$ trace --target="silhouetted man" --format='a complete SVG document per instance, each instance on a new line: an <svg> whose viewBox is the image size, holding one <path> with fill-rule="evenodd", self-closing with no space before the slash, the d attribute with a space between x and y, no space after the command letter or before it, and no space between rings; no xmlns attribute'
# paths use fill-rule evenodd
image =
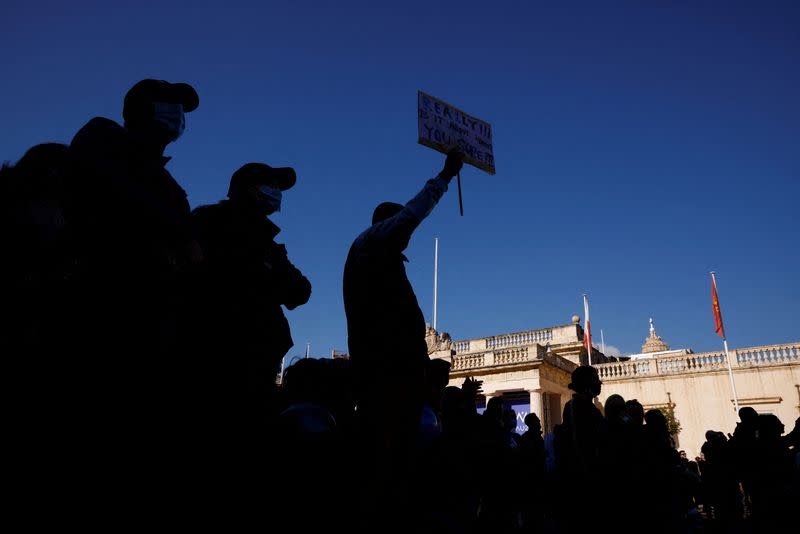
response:
<svg viewBox="0 0 800 534"><path fill-rule="evenodd" d="M190 209L186 193L165 167L170 158L164 156L165 147L179 138L185 129L185 114L198 108L199 96L190 85L146 78L132 86L125 96L123 106L124 125L103 117L94 117L76 133L69 147L75 163L75 221L82 290L78 311L84 343L72 349L81 356L69 359L73 366L65 380L71 384L76 441L92 454L72 459L90 485L98 489L97 509L116 516L137 515L143 523L150 521L149 514L129 514L114 507L138 504L144 483L151 501L161 503L182 492L174 488L185 472L183 433L182 351L178 341L176 325L179 297L176 287L187 264L198 261L200 253L191 231ZM159 515L156 503L147 510Z"/></svg>
<svg viewBox="0 0 800 534"><path fill-rule="evenodd" d="M574 391L573 398L566 403L563 411L562 422L555 437L555 449L557 466L561 482L577 493L586 493L596 490L603 476L605 467L603 454L607 441L607 423L592 400L601 393L602 383L595 367L589 366L580 366L573 370L568 387ZM584 532L593 521L597 521L599 512L598 503L590 499L581 502L583 509L581 514L575 515L565 509L561 510L566 532Z"/></svg>
<svg viewBox="0 0 800 534"><path fill-rule="evenodd" d="M542 532L543 502L546 497L544 490L547 485L545 478L545 446L542 431L541 421L535 413L531 412L525 416L524 422L528 429L520 438L520 459L519 466L521 483L518 488L522 498L520 500L523 519L523 532Z"/></svg>
<svg viewBox="0 0 800 534"><path fill-rule="evenodd" d="M206 301L198 311L208 345L205 350L212 350L211 360L222 363L231 371L230 391L237 395L246 390L248 397L246 411L255 410L250 415L262 419L273 405L276 378L284 356L293 345L289 324L283 313L282 305L291 310L309 301L312 285L289 260L285 246L274 241L280 229L267 217L280 210L283 193L296 183L296 172L290 167L274 168L262 163L247 163L232 175L227 199L213 205L196 208L192 216L205 255L204 278L198 291Z"/></svg>
<svg viewBox="0 0 800 534"><path fill-rule="evenodd" d="M203 464L202 499L220 522L219 528L228 528L231 516L247 525L259 523L264 517L283 512L283 488L270 483L276 475L275 457L286 454L275 449L283 442L275 432L278 407L276 381L283 357L293 345L290 327L282 308L293 309L307 302L311 293L311 284L289 260L285 246L274 240L281 229L268 218L281 209L283 192L294 186L297 177L293 168L274 168L263 163L246 163L232 174L226 200L210 205L197 207L192 213L194 227L204 254L187 314L193 321L189 338L195 357L189 370L197 387L192 416L202 438L197 448L198 461Z"/></svg>
<svg viewBox="0 0 800 534"><path fill-rule="evenodd" d="M175 283L183 266L200 255L191 233L190 210L185 192L164 166L170 158L163 156L166 146L180 137L185 127L184 114L197 108L200 102L196 92L189 84L146 79L135 84L126 94L123 105L124 126L106 118L95 117L80 129L71 141L70 149L75 165L75 239L77 243L80 279L85 283L79 313L83 318L85 343L73 349L98 356L99 362L83 358L75 362L76 373L92 376L89 402L92 410L105 406L123 414L111 399L124 403L144 425L151 426L154 420L142 410L143 403L155 406L160 414L171 409L160 395L173 391L177 356L176 305ZM99 401L97 388L108 388L106 401ZM85 364L88 368L80 371L78 364ZM86 388L76 387L76 395Z"/></svg>
<svg viewBox="0 0 800 534"><path fill-rule="evenodd" d="M348 344L356 375L356 398L365 447L379 456L400 474L405 470L408 454L419 424L425 393L425 369L429 359L425 339L425 322L412 287L406 275L404 263L407 259L403 254L415 229L432 211L462 166L463 153L454 150L447 158L443 169L436 177L429 180L418 194L405 205L388 202L381 203L374 211L371 225L355 239L350 249L344 269L343 292L348 329ZM389 485L400 495L404 490L403 485L384 480L382 484Z"/></svg>
<svg viewBox="0 0 800 534"><path fill-rule="evenodd" d="M107 118L95 117L79 130L71 142L70 149L76 161L78 189L76 204L82 271L91 282L97 300L90 312L99 323L92 321L92 329L97 334L106 333L103 350L126 351L141 357L143 351L164 353L175 348L173 283L183 267L201 256L191 232L190 209L186 193L165 167L170 158L163 156L166 146L180 137L185 127L185 114L198 108L200 98L189 84L146 79L135 84L125 96L123 107L124 127Z"/></svg>

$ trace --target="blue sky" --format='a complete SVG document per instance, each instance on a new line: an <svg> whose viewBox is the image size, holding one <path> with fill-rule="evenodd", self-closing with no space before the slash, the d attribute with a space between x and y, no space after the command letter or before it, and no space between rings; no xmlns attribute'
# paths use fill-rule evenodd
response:
<svg viewBox="0 0 800 534"><path fill-rule="evenodd" d="M532 2L304 2L48 2L5 0L0 7L0 68L0 160L16 160L30 145L47 141L66 142L93 115L120 120L123 95L134 82L149 77L193 83L202 100L198 110L188 115L187 133L168 149L171 170L195 206L223 199L231 172L249 160L296 167L299 183L284 195L284 210L274 217L292 260L314 284L310 303L288 313L296 344L289 357L302 354L308 341L315 357L346 348L346 328L341 293L342 268L351 241L367 226L374 205L385 200L405 202L442 166L443 156L416 143L416 94L420 89L493 124L496 176L466 166L462 174L465 215L460 218L455 187L416 232L408 251L408 273L429 322L432 318L434 237L440 237L439 327L458 339L564 324L582 310L582 293L589 293L595 340L603 328L606 342L625 353L638 352L653 316L659 334L675 348L718 350L711 311L709 270L717 271L721 304L731 347L799 340L800 299L800 146L800 2Z"/></svg>

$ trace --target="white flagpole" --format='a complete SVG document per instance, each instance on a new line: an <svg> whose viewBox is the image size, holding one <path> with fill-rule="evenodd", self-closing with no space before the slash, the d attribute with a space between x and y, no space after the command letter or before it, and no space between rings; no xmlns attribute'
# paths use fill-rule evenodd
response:
<svg viewBox="0 0 800 534"><path fill-rule="evenodd" d="M738 416L739 406L737 393L736 389L733 375L730 361L730 357L728 349L727 340L723 337L723 342L726 355L726 360L728 364L728 368L730 381L733 394L733 398L734 402L735 410Z"/></svg>
<svg viewBox="0 0 800 534"><path fill-rule="evenodd" d="M434 294L433 317L433 329L436 330L437 326L437 310L438 288L438 238L435 238L435 257L434 280Z"/></svg>
<svg viewBox="0 0 800 534"><path fill-rule="evenodd" d="M723 342L724 347L726 356L726 360L729 373L729 377L732 390L735 410L737 415L739 411L738 395L736 390L729 352L726 336L723 335ZM711 273L712 281L715 291L717 287L715 277L715 272L712 271ZM724 325L723 327L723 333L724 334Z"/></svg>
<svg viewBox="0 0 800 534"><path fill-rule="evenodd" d="M305 356L306 360L309 356L310 350L310 342L307 342L306 353L305 351Z"/></svg>
<svg viewBox="0 0 800 534"><path fill-rule="evenodd" d="M601 341L602 351L605 356L605 347L603 331L601 328Z"/></svg>

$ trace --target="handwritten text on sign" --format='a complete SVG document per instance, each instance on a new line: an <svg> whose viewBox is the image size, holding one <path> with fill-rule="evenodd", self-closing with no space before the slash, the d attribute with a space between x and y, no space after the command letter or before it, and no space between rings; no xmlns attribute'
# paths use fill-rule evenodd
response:
<svg viewBox="0 0 800 534"><path fill-rule="evenodd" d="M465 153L464 161L491 174L495 174L495 165L493 153L491 124L471 116L452 106L419 90L418 95L418 127L419 143L444 153L457 144Z"/></svg>

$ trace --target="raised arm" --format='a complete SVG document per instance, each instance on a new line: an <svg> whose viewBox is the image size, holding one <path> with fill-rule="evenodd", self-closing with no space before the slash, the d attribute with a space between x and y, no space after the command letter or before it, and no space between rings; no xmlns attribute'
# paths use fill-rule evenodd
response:
<svg viewBox="0 0 800 534"><path fill-rule="evenodd" d="M460 170L463 165L463 152L459 149L455 149L448 154L442 171L435 177L427 181L421 191L414 197L395 215L375 225L373 231L389 242L398 245L400 249L404 249L414 231L419 225L432 211L448 188L450 181Z"/></svg>

